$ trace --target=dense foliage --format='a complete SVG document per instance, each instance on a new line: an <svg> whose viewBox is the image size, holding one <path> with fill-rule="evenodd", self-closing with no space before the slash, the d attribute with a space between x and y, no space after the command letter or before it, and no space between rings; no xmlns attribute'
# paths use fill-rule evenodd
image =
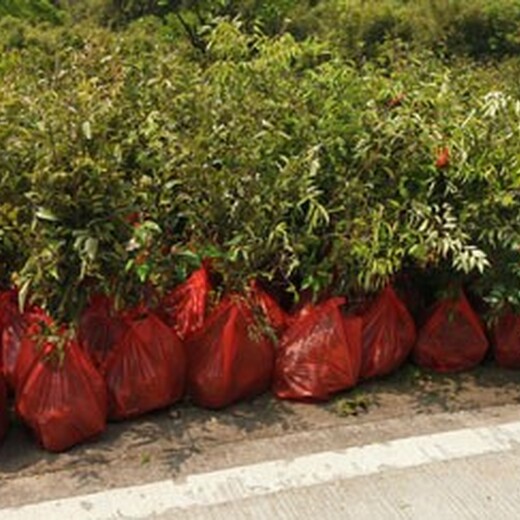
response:
<svg viewBox="0 0 520 520"><path fill-rule="evenodd" d="M401 272L433 274L441 287L454 280L471 285L497 307L507 301L520 302L520 92L518 88L520 8L518 0L464 1L344 0L300 1L142 2L24 2L0 22L0 285L17 284L22 296L42 301L60 321L74 319L91 291L109 291L127 304L178 284L205 257L212 257L224 289L243 287L255 276L289 292L311 289L316 293L330 286L338 293L373 291ZM25 9L32 6L31 17L54 21L54 25L27 24ZM59 14L52 20L38 10L42 4Z"/></svg>
<svg viewBox="0 0 520 520"><path fill-rule="evenodd" d="M3 0L0 3L0 17L9 16L17 17L21 19L33 21L45 21L57 23L63 19L64 13L55 5L49 0Z"/></svg>

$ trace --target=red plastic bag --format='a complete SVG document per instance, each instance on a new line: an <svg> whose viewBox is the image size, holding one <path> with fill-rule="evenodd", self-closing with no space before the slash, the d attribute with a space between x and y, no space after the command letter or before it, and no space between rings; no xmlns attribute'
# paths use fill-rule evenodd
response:
<svg viewBox="0 0 520 520"><path fill-rule="evenodd" d="M113 303L109 297L102 295L97 295L91 298L89 305L82 314L79 322L78 333L78 340L82 348L89 356L96 367L101 367L104 363L108 355L113 348L121 339L126 329L126 324L123 318L115 311Z"/></svg>
<svg viewBox="0 0 520 520"><path fill-rule="evenodd" d="M211 289L208 271L204 265L192 274L186 281L165 295L161 303L161 307L159 313L160 318L169 326L173 328L179 338L183 340L202 328L205 318L208 295Z"/></svg>
<svg viewBox="0 0 520 520"><path fill-rule="evenodd" d="M16 402L16 409L20 417L32 430L43 447L51 452L60 452L100 434L106 428L107 399L105 386L102 378L75 340L69 340L65 343L63 351L59 353L57 345L48 342L44 343L41 355L31 369L25 382L17 393Z"/></svg>
<svg viewBox="0 0 520 520"><path fill-rule="evenodd" d="M7 431L8 427L8 411L7 390L4 379L0 372L0 443L3 439Z"/></svg>
<svg viewBox="0 0 520 520"><path fill-rule="evenodd" d="M17 292L13 290L0 291L0 332L9 322L11 318L12 314L16 312L18 308L17 296Z"/></svg>
<svg viewBox="0 0 520 520"><path fill-rule="evenodd" d="M416 341L416 330L414 322L406 307L398 297L392 286L387 286L362 315L363 324L362 343L362 363L360 377L364 379L388 374L399 368L409 355Z"/></svg>
<svg viewBox="0 0 520 520"><path fill-rule="evenodd" d="M420 331L413 355L415 362L420 366L440 372L451 372L471 369L482 361L488 348L488 341L478 317L472 309L464 294L462 292L458 299L445 299L436 304L424 326Z"/></svg>
<svg viewBox="0 0 520 520"><path fill-rule="evenodd" d="M16 312L12 313L10 320L4 328L2 335L2 361L3 369L7 384L10 388L15 389L23 382L27 374L28 369L34 360L35 356L34 343L31 338L33 335L37 335L41 333L43 328L52 324L52 320L45 311L35 306L21 314L16 306Z"/></svg>
<svg viewBox="0 0 520 520"><path fill-rule="evenodd" d="M332 298L317 306L307 309L289 328L282 337L277 357L273 390L278 398L314 401L327 400L335 393L355 386L358 380L361 363L361 319L357 317L343 318L340 309L344 302L344 298Z"/></svg>
<svg viewBox="0 0 520 520"><path fill-rule="evenodd" d="M19 315L17 300L17 293L13 289L8 291L0 292L0 372L4 371L3 370L3 332L7 326L11 324L13 318Z"/></svg>
<svg viewBox="0 0 520 520"><path fill-rule="evenodd" d="M289 316L280 306L271 295L264 291L256 281L253 281L251 285L252 295L253 302L261 309L269 325L272 327L276 334L281 334L287 328L289 320Z"/></svg>
<svg viewBox="0 0 520 520"><path fill-rule="evenodd" d="M164 408L178 401L183 395L186 371L186 359L183 345L171 329L153 314L136 312L135 316L127 317L127 330L107 358L103 371L109 394L109 418L116 420L134 417L156 409Z"/></svg>
<svg viewBox="0 0 520 520"><path fill-rule="evenodd" d="M498 319L493 331L493 342L495 358L499 366L503 368L514 369L520 369L520 315L511 312L507 312Z"/></svg>
<svg viewBox="0 0 520 520"><path fill-rule="evenodd" d="M272 343L258 328L251 310L244 300L236 296L231 296L222 301L208 319L203 329L193 337L187 345L188 361L188 391L195 404L209 408L221 408L243 399L249 398L262 393L270 387L274 364L274 352Z"/></svg>
<svg viewBox="0 0 520 520"><path fill-rule="evenodd" d="M12 343L7 343L12 346L12 352L16 352L12 369L8 372L9 376L8 380L12 389L17 392L21 389L32 369L42 354L42 344L38 342L37 338L43 334L43 323L36 321L25 326L20 332L20 336L12 335Z"/></svg>

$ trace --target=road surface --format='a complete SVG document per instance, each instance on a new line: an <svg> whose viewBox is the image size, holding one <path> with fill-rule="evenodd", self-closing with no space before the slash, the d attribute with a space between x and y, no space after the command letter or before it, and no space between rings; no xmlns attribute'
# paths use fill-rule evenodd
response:
<svg viewBox="0 0 520 520"><path fill-rule="evenodd" d="M390 378L366 383L353 393L348 392L321 406L280 402L267 395L222 411L199 410L188 403L132 421L112 424L101 438L57 456L40 450L21 424L14 424L5 443L0 448L0 520L83 520L121 518L148 519L322 519L516 519L520 518L520 372L507 372L490 365L468 373L446 377L419 374L411 367Z"/></svg>
<svg viewBox="0 0 520 520"><path fill-rule="evenodd" d="M520 511L520 423L520 406L510 406L475 411L416 416L360 425L332 425L312 431L292 433L266 439L244 440L204 454L205 464L159 481L112 489L101 489L88 493L79 493L66 469L58 474L38 475L8 482L11 505L0 509L0 520L64 519L84 520L127 518L139 519L160 518L213 519L271 518L304 519L452 519L517 519ZM34 501L35 489L41 496Z"/></svg>

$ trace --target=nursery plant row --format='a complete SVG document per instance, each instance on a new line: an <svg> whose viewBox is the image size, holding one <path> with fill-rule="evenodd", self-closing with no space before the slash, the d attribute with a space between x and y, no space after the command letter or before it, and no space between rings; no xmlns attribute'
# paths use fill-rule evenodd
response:
<svg viewBox="0 0 520 520"><path fill-rule="evenodd" d="M47 449L61 450L102 432L107 419L118 420L170 405L187 395L198 405L220 407L270 389L280 398L324 399L367 378L385 375L411 356L418 364L440 370L470 369L485 356L490 340L499 364L516 367L517 314L520 308L520 96L515 19L504 19L502 10L478 8L492 34L503 25L500 53L464 53L473 44L469 23L458 52L441 52L434 44L416 45L423 30L396 30L421 20L412 4L396 12L393 0L372 8L376 27L380 11L392 30L377 38L369 18L358 18L362 45L343 32L343 2L319 2L319 27L303 15L309 38L273 26L269 33L241 18L215 16L187 38L178 19L147 17L113 30L89 22L34 26L12 18L0 19L0 306L1 354L10 403ZM445 44L456 41L457 20L465 19L462 2L452 2L449 28L436 19ZM352 2L361 16L366 3ZM6 411L2 390L1 419ZM511 7L517 0L500 0Z"/></svg>

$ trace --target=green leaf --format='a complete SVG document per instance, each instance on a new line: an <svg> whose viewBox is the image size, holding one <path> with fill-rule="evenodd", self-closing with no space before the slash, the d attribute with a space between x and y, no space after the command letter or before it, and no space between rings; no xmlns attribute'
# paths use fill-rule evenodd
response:
<svg viewBox="0 0 520 520"><path fill-rule="evenodd" d="M91 140L92 138L92 134L91 123L88 121L84 121L82 124L82 131L84 136L87 140Z"/></svg>
<svg viewBox="0 0 520 520"><path fill-rule="evenodd" d="M99 242L97 239L90 237L85 241L85 251L90 260L95 260L97 254Z"/></svg>
<svg viewBox="0 0 520 520"><path fill-rule="evenodd" d="M58 219L59 220L51 210L41 207L37 209L36 214L35 214L38 219L53 222L58 222Z"/></svg>

